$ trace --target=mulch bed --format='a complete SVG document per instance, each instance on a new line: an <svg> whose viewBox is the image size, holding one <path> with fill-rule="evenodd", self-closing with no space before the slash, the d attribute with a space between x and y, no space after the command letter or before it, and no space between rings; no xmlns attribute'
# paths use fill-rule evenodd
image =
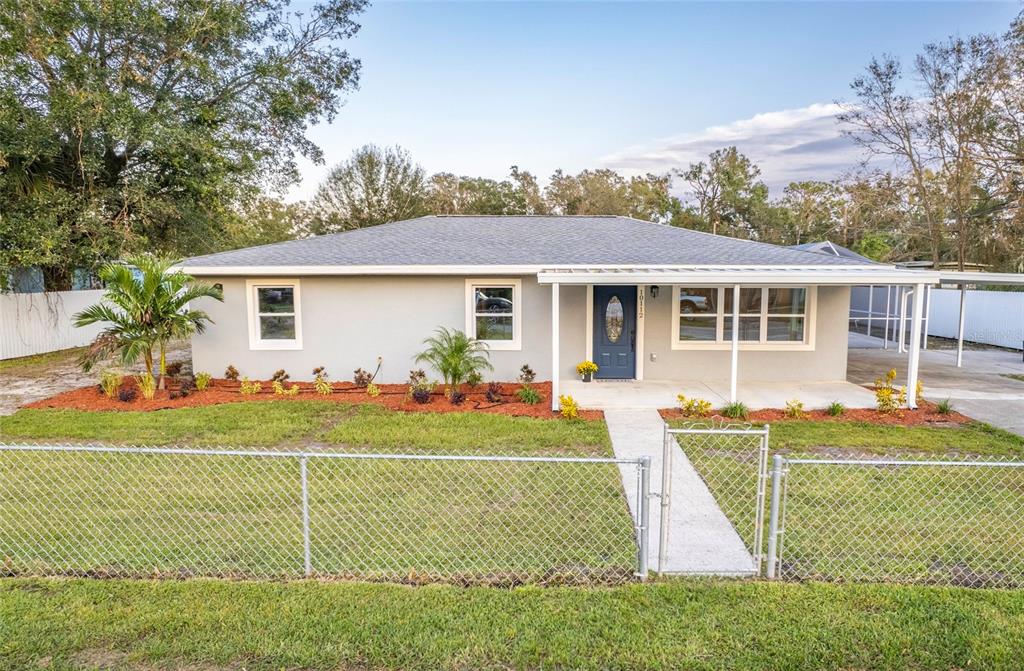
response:
<svg viewBox="0 0 1024 671"><path fill-rule="evenodd" d="M444 413L453 412L473 412L552 419L561 417L550 410L550 382L538 382L531 385L542 397L538 404L525 404L514 395L521 385L517 383L502 383L502 401L494 404L486 399L486 383L471 389L465 385L460 388L467 396L461 405L453 405L447 399L439 385L428 403L420 404L409 397L407 384L380 384L380 396L370 397L365 389L348 382L333 382L334 393L327 395L316 394L311 382L295 382L300 388L299 395L291 396L274 394L269 381L261 381L261 392L250 395L241 395L239 382L215 378L205 391L193 391L186 396L177 396L178 385L171 381L167 390L158 390L153 399L143 399L140 393L133 400L126 402L106 397L95 384L76 389L28 404L25 408L62 408L92 411L151 411L176 408L197 407L245 401L284 400L319 400L353 404L372 404L399 411ZM580 418L590 420L603 419L603 412L595 410L580 410ZM137 389L134 378L126 377L121 389ZM290 387L293 382L287 382L284 387Z"/></svg>
<svg viewBox="0 0 1024 671"><path fill-rule="evenodd" d="M912 426L954 426L971 422L971 418L956 412L940 414L935 403L921 400L917 410L904 409L894 413L882 413L875 409L847 408L842 415L835 417L830 415L824 410L807 410L801 420L795 420L786 416L785 409L763 409L750 411L747 421L758 424L786 421L816 421L861 422L883 425ZM678 407L658 410L665 420L686 418ZM711 417L705 419L712 420L733 421L713 412Z"/></svg>

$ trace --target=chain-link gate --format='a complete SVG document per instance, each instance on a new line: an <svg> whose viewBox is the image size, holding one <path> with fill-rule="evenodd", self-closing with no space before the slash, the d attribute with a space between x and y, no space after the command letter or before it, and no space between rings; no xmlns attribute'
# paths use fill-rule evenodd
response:
<svg viewBox="0 0 1024 671"><path fill-rule="evenodd" d="M664 438L658 562L659 572L750 575L760 573L764 557L763 541L768 470L769 429L767 425L758 428L746 423L724 423L707 421L688 423L676 429L665 426ZM698 540L707 559L702 562L686 561L685 555L695 553ZM692 519L681 521L678 517L693 511Z"/></svg>

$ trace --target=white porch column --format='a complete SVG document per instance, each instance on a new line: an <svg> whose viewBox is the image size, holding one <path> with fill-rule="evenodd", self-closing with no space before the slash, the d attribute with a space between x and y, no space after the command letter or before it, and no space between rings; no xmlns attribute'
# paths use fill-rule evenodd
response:
<svg viewBox="0 0 1024 671"><path fill-rule="evenodd" d="M966 295L966 284L960 284L960 302L958 322L957 341L956 367L962 367L964 335Z"/></svg>
<svg viewBox="0 0 1024 671"><path fill-rule="evenodd" d="M731 351L731 367L730 390L730 402L735 403L737 399L738 365L739 323L740 285L734 285L733 290L732 332Z"/></svg>
<svg viewBox="0 0 1024 671"><path fill-rule="evenodd" d="M922 346L923 350L928 350L928 342L929 326L931 310L931 298L932 286L928 285L925 290L925 301L924 324L922 336L923 341Z"/></svg>
<svg viewBox="0 0 1024 671"><path fill-rule="evenodd" d="M869 292L868 303L867 326L867 335L871 336L872 331L873 301L874 286L870 284L868 288Z"/></svg>
<svg viewBox="0 0 1024 671"><path fill-rule="evenodd" d="M913 409L917 408L918 401L916 392L921 344L921 337L924 296L924 284L917 284L913 290L913 301L911 313L911 330L909 348L909 357L907 383L907 405Z"/></svg>
<svg viewBox="0 0 1024 671"><path fill-rule="evenodd" d="M883 343L883 349L888 350L889 337L891 314L891 294L892 286L888 285L886 287L886 300L885 317Z"/></svg>
<svg viewBox="0 0 1024 671"><path fill-rule="evenodd" d="M905 353L906 315L908 292L904 286L899 287L899 308L898 353Z"/></svg>
<svg viewBox="0 0 1024 671"><path fill-rule="evenodd" d="M559 283L552 283L551 305L552 309L551 322L552 346L551 397L551 406L553 411L557 411L561 408L559 398L560 392L559 388L560 352L560 319Z"/></svg>

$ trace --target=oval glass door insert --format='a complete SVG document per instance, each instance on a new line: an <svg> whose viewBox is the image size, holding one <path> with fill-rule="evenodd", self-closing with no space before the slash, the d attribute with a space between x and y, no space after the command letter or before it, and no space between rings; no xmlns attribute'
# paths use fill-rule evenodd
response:
<svg viewBox="0 0 1024 671"><path fill-rule="evenodd" d="M623 328L623 308L618 296L612 296L609 300L605 310L606 331L606 335L609 341L613 343L618 342L621 336Z"/></svg>

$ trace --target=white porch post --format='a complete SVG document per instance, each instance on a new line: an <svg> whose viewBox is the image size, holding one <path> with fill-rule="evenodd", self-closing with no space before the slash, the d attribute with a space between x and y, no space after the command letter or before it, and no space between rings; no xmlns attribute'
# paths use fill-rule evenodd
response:
<svg viewBox="0 0 1024 671"><path fill-rule="evenodd" d="M908 293L905 287L899 287L899 308L898 353L905 353L906 311Z"/></svg>
<svg viewBox="0 0 1024 671"><path fill-rule="evenodd" d="M869 284L868 310L867 319L867 335L871 337L872 330L873 302L874 286Z"/></svg>
<svg viewBox="0 0 1024 671"><path fill-rule="evenodd" d="M733 290L732 332L731 353L730 403L735 403L737 399L738 365L739 319L740 285L734 285Z"/></svg>
<svg viewBox="0 0 1024 671"><path fill-rule="evenodd" d="M886 303L884 328L883 345L883 349L888 350L889 337L891 314L891 294L892 286L887 284L886 289Z"/></svg>
<svg viewBox="0 0 1024 671"><path fill-rule="evenodd" d="M928 285L925 290L925 299L926 301L924 310L924 324L922 336L923 341L922 346L923 350L928 350L928 343L929 325L931 310L931 300L932 286Z"/></svg>
<svg viewBox="0 0 1024 671"><path fill-rule="evenodd" d="M552 346L551 396L551 406L553 411L558 411L560 407L559 373L560 367L559 357L560 353L560 322L559 283L552 283L551 305L552 309L551 322Z"/></svg>
<svg viewBox="0 0 1024 671"><path fill-rule="evenodd" d="M958 322L957 341L956 366L962 367L965 319L966 289L966 284L960 284L960 302Z"/></svg>
<svg viewBox="0 0 1024 671"><path fill-rule="evenodd" d="M917 408L918 402L916 391L918 379L919 360L920 356L924 295L924 284L917 284L913 290L913 301L911 313L911 330L909 348L909 358L907 382L907 404L912 409Z"/></svg>

